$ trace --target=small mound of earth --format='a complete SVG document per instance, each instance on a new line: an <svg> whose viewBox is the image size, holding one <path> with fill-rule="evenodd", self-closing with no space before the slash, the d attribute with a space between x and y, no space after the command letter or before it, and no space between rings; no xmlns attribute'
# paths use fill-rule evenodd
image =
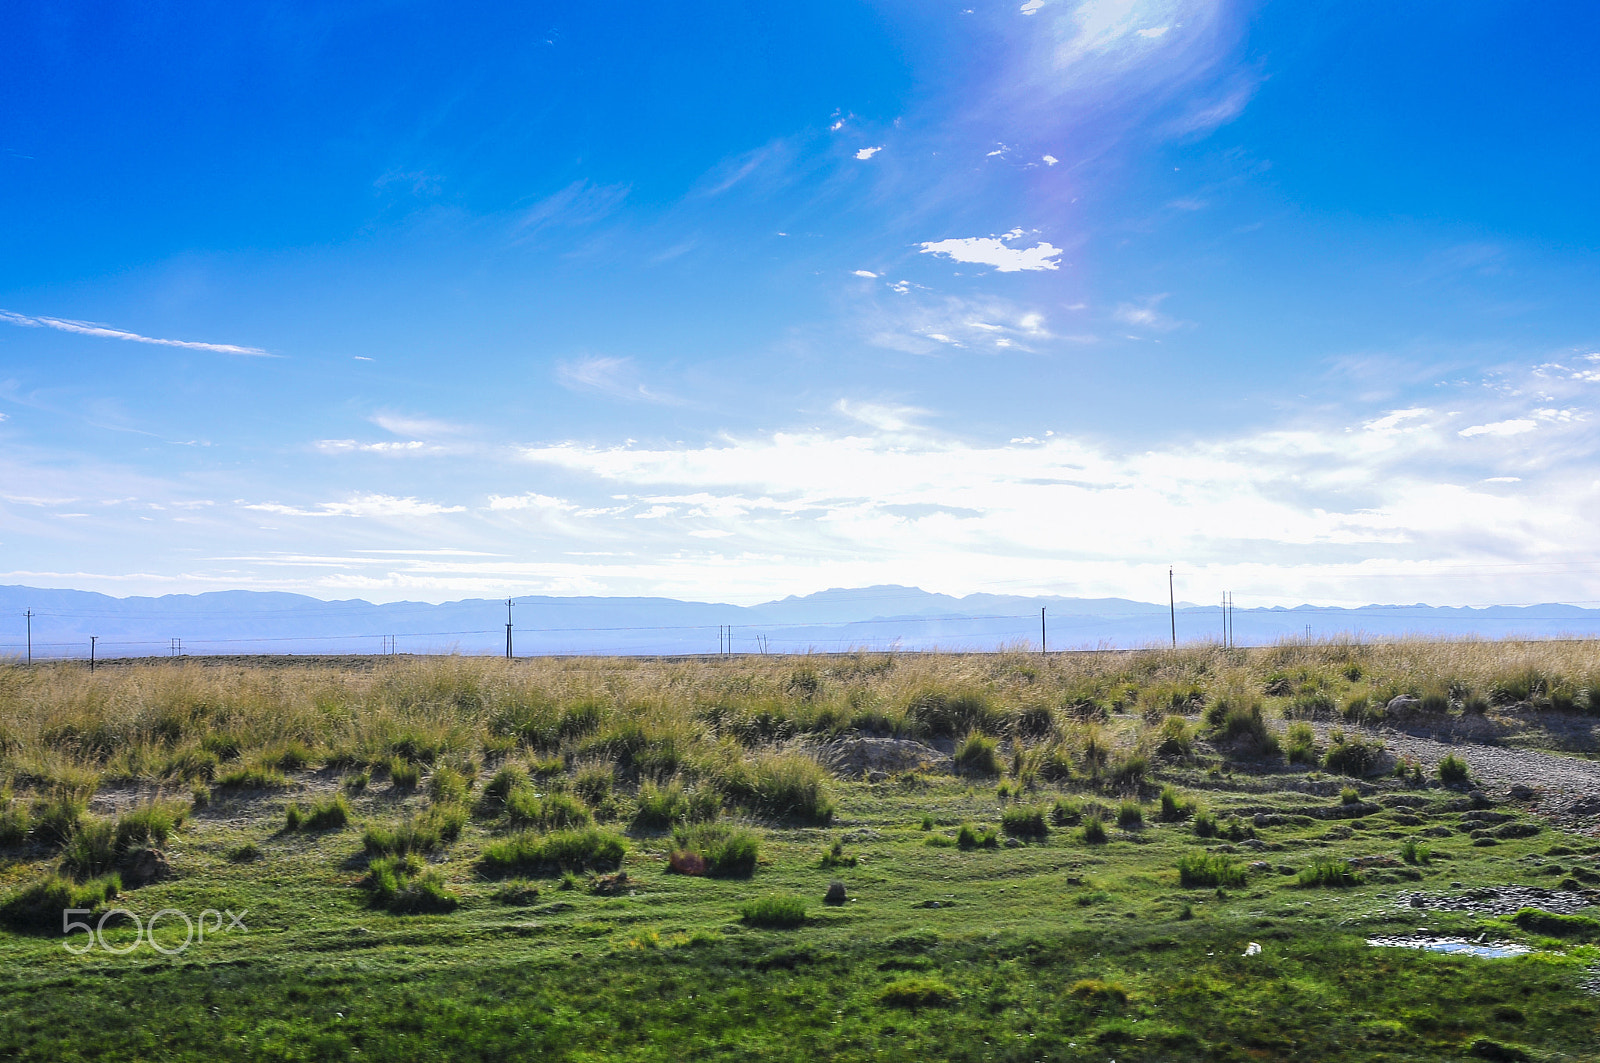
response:
<svg viewBox="0 0 1600 1063"><path fill-rule="evenodd" d="M1574 891L1512 885L1503 887L1490 887L1450 893L1426 893L1414 891L1402 891L1396 894L1396 904L1404 908L1467 912L1489 915L1510 915L1526 907L1538 908L1551 913L1565 915L1578 914L1600 901L1600 891Z"/></svg>
<svg viewBox="0 0 1600 1063"><path fill-rule="evenodd" d="M848 777L878 772L948 769L952 758L932 747L913 740L892 738L850 737L829 742L816 751L816 759L835 774Z"/></svg>

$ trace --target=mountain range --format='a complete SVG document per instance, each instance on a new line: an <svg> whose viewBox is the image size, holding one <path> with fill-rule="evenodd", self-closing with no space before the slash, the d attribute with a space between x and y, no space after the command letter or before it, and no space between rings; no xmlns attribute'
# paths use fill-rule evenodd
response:
<svg viewBox="0 0 1600 1063"><path fill-rule="evenodd" d="M711 654L725 647L736 653L793 653L872 649L979 651L1040 647L1040 609L1049 649L1121 648L1170 643L1174 619L1179 643L1222 640L1221 607L1179 603L1171 616L1168 605L1120 599L978 594L956 597L896 585L831 590L747 606L644 597L516 597L511 611L513 648L518 656L557 654ZM243 591L119 598L89 591L0 586L0 656L26 656L30 610L33 658L87 658L92 635L98 657L241 654L504 653L507 610L504 600L474 599L447 603L328 601L292 593ZM1375 604L1351 608L1311 606L1234 609L1232 631L1236 644L1251 645L1311 637L1593 637L1600 633L1600 610L1556 604L1478 608Z"/></svg>

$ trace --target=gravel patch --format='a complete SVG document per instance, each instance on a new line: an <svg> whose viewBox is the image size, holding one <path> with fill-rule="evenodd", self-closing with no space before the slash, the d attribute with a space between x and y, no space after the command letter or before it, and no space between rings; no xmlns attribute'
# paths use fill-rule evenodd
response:
<svg viewBox="0 0 1600 1063"><path fill-rule="evenodd" d="M1489 887L1445 893L1428 893L1417 891L1399 891L1395 897L1397 906L1410 910L1433 910L1474 913L1484 915L1509 915L1527 907L1536 908L1556 914L1569 915L1577 914L1600 902L1600 892L1564 890L1515 885L1500 887Z"/></svg>

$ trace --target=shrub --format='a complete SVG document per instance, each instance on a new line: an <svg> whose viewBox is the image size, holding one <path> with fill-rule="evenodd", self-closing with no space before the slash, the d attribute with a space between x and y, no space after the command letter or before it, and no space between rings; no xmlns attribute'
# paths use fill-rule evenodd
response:
<svg viewBox="0 0 1600 1063"><path fill-rule="evenodd" d="M31 825L31 819L28 808L20 802L13 800L11 790L0 791L0 846L18 846L27 838Z"/></svg>
<svg viewBox="0 0 1600 1063"><path fill-rule="evenodd" d="M1407 839L1401 847L1401 857L1407 864L1418 865L1425 865L1431 863L1432 852L1429 848L1419 844L1413 839Z"/></svg>
<svg viewBox="0 0 1600 1063"><path fill-rule="evenodd" d="M1110 779L1114 785L1123 787L1136 785L1142 782L1149 769L1148 759L1144 755L1137 753L1127 753L1117 758L1110 769Z"/></svg>
<svg viewBox="0 0 1600 1063"><path fill-rule="evenodd" d="M1195 809L1195 802L1191 799L1183 798L1175 788L1169 785L1164 787L1160 796L1161 811L1160 816L1161 820L1167 822L1177 822L1185 819L1192 815Z"/></svg>
<svg viewBox="0 0 1600 1063"><path fill-rule="evenodd" d="M970 823L962 823L958 828L956 841L959 849L970 850L976 848L998 848L998 835L993 829L989 829L976 827Z"/></svg>
<svg viewBox="0 0 1600 1063"><path fill-rule="evenodd" d="M1048 833L1044 806L1014 806L1005 810L1002 815L1002 830L1009 835L1026 838L1044 838Z"/></svg>
<svg viewBox="0 0 1600 1063"><path fill-rule="evenodd" d="M530 789L525 787L512 791L504 805L509 821L514 828L567 829L585 828L592 825L593 819L589 809L579 800L571 795L559 792L546 795L542 798Z"/></svg>
<svg viewBox="0 0 1600 1063"><path fill-rule="evenodd" d="M230 862L237 863L250 863L260 859L263 854L259 847L253 843L245 843L229 849L225 855Z"/></svg>
<svg viewBox="0 0 1600 1063"><path fill-rule="evenodd" d="M1077 825L1082 818L1082 810L1078 802L1067 798L1058 798L1054 804L1051 813L1052 820L1056 825L1065 826Z"/></svg>
<svg viewBox="0 0 1600 1063"><path fill-rule="evenodd" d="M985 694L971 691L955 692L932 691L919 694L910 701L905 714L906 721L917 733L935 737L951 737L974 731L992 733L998 730L1001 720Z"/></svg>
<svg viewBox="0 0 1600 1063"><path fill-rule="evenodd" d="M420 768L410 760L398 756L390 759L387 766L391 784L395 789L413 789L419 784L421 777Z"/></svg>
<svg viewBox="0 0 1600 1063"><path fill-rule="evenodd" d="M1317 690L1296 694L1285 708L1284 715L1289 718L1305 719L1324 718L1332 715L1337 707L1334 699L1327 691Z"/></svg>
<svg viewBox="0 0 1600 1063"><path fill-rule="evenodd" d="M1137 801L1125 800L1120 803L1117 814L1117 823L1120 828L1129 829L1142 826L1144 821L1142 808Z"/></svg>
<svg viewBox="0 0 1600 1063"><path fill-rule="evenodd" d="M720 814L722 799L713 787L703 786L688 790L680 779L674 779L663 785L646 781L639 790L633 823L636 828L662 828L681 821L712 821Z"/></svg>
<svg viewBox="0 0 1600 1063"><path fill-rule="evenodd" d="M1129 993L1121 984L1114 982L1106 982L1100 979L1085 979L1075 983L1069 991L1071 996L1087 1003L1100 1006L1111 1005L1119 1006L1128 1003Z"/></svg>
<svg viewBox="0 0 1600 1063"><path fill-rule="evenodd" d="M1363 777L1375 770L1380 762L1384 747L1380 741L1363 739L1359 736L1352 736L1337 730L1330 733L1331 743L1322 759L1325 769L1353 777Z"/></svg>
<svg viewBox="0 0 1600 1063"><path fill-rule="evenodd" d="M262 764L256 764L237 767L216 777L214 786L225 789L282 789L289 785L287 778L278 769Z"/></svg>
<svg viewBox="0 0 1600 1063"><path fill-rule="evenodd" d="M842 841L836 840L822 858L819 866L825 869L840 867L857 867L858 860L856 856L845 854Z"/></svg>
<svg viewBox="0 0 1600 1063"><path fill-rule="evenodd" d="M1088 817L1083 823L1082 834L1083 841L1090 844L1101 844L1107 841L1107 834L1102 818L1097 814Z"/></svg>
<svg viewBox="0 0 1600 1063"><path fill-rule="evenodd" d="M363 832L363 849L371 856L403 856L409 854L435 851L455 841L465 823L465 813L457 806L442 807L434 806L423 813L410 817L396 826L368 825Z"/></svg>
<svg viewBox="0 0 1600 1063"><path fill-rule="evenodd" d="M605 803L612 795L614 780L613 770L608 765L589 765L578 771L573 781L573 790L590 805L597 807Z"/></svg>
<svg viewBox="0 0 1600 1063"><path fill-rule="evenodd" d="M311 761L312 757L311 751L304 743L297 741L289 741L263 752L258 761L261 766L283 772L302 771Z"/></svg>
<svg viewBox="0 0 1600 1063"><path fill-rule="evenodd" d="M60 845L66 843L76 831L87 809L87 801L76 794L63 790L36 802L32 814L34 835L49 844Z"/></svg>
<svg viewBox="0 0 1600 1063"><path fill-rule="evenodd" d="M548 875L589 870L611 870L620 864L626 852L626 841L619 836L591 828L579 831L562 831L541 835L526 832L513 835L486 846L480 865L486 873L495 876L518 874Z"/></svg>
<svg viewBox="0 0 1600 1063"><path fill-rule="evenodd" d="M114 873L79 884L59 875L51 875L16 891L0 902L0 922L19 930L50 933L61 931L64 910L71 909L97 910L121 893L120 877Z"/></svg>
<svg viewBox="0 0 1600 1063"><path fill-rule="evenodd" d="M428 780L428 789L430 800L436 804L455 804L465 802L471 781L463 772L449 765L438 765L433 771Z"/></svg>
<svg viewBox="0 0 1600 1063"><path fill-rule="evenodd" d="M1245 884L1246 873L1243 867L1221 855L1208 853L1191 853L1181 857L1178 864L1180 884L1186 888L1216 887L1241 887Z"/></svg>
<svg viewBox="0 0 1600 1063"><path fill-rule="evenodd" d="M453 911L459 904L459 899L446 888L438 870L423 872L422 862L414 855L379 857L370 863L364 884L372 905L397 914L439 913Z"/></svg>
<svg viewBox="0 0 1600 1063"><path fill-rule="evenodd" d="M107 819L87 819L82 822L63 848L61 859L61 869L77 879L87 879L107 874L115 868L118 857L116 824Z"/></svg>
<svg viewBox="0 0 1600 1063"><path fill-rule="evenodd" d="M351 819L352 811L347 799L340 793L311 804L309 811L302 811L297 804L291 804L286 811L286 828L292 831L301 829L322 831L344 828Z"/></svg>
<svg viewBox="0 0 1600 1063"><path fill-rule="evenodd" d="M366 791L370 783L370 772L362 771L346 775L342 778L340 784L343 791L350 794L358 794Z"/></svg>
<svg viewBox="0 0 1600 1063"><path fill-rule="evenodd" d="M950 1007L959 1000L955 990L945 983L936 979L927 977L908 977L891 982L878 993L877 1000L880 1005L888 1007L917 1009L927 1007Z"/></svg>
<svg viewBox="0 0 1600 1063"><path fill-rule="evenodd" d="M1361 796L1359 792L1352 787L1344 787L1341 791L1340 797L1342 805L1352 805L1361 803Z"/></svg>
<svg viewBox="0 0 1600 1063"><path fill-rule="evenodd" d="M1163 720L1158 734L1157 755L1169 759L1187 759L1193 755L1193 734L1187 722L1182 716L1170 715Z"/></svg>
<svg viewBox="0 0 1600 1063"><path fill-rule="evenodd" d="M1441 781L1449 785L1465 784L1469 779L1469 767L1465 760L1452 753L1441 759L1437 767L1438 774Z"/></svg>
<svg viewBox="0 0 1600 1063"><path fill-rule="evenodd" d="M828 790L826 770L812 758L798 754L766 754L749 761L732 761L721 766L715 777L717 788L732 802L754 813L824 826L831 821L835 806Z"/></svg>
<svg viewBox="0 0 1600 1063"><path fill-rule="evenodd" d="M1301 870L1297 877L1298 885L1303 888L1324 887L1347 887L1361 884L1361 876L1346 864L1331 858L1319 857L1308 867Z"/></svg>
<svg viewBox="0 0 1600 1063"><path fill-rule="evenodd" d="M674 859L671 864L675 869L694 868L711 877L748 877L755 872L759 856L760 838L754 831L729 825L708 823L676 828L673 835ZM685 853L698 859L685 862L681 858Z"/></svg>
<svg viewBox="0 0 1600 1063"><path fill-rule="evenodd" d="M1299 721L1290 725L1286 733L1286 744L1285 751L1287 760L1291 763L1316 765L1319 759L1316 748L1316 737L1314 729L1307 723Z"/></svg>
<svg viewBox="0 0 1600 1063"><path fill-rule="evenodd" d="M516 765L501 766L484 786L481 792L477 809L478 814L492 817L497 816L504 811L510 794L516 790L529 788L529 778L525 769Z"/></svg>
<svg viewBox="0 0 1600 1063"><path fill-rule="evenodd" d="M1192 828L1196 836L1203 838L1212 838L1218 833L1218 825L1215 817L1209 810L1200 810L1193 817Z"/></svg>
<svg viewBox="0 0 1600 1063"><path fill-rule="evenodd" d="M968 733L957 748L953 757L955 767L962 772L992 776L1000 774L1002 767L997 752L997 742L975 730Z"/></svg>
<svg viewBox="0 0 1600 1063"><path fill-rule="evenodd" d="M1263 755L1275 752L1279 749L1277 738L1268 728L1259 702L1245 702L1224 697L1215 702L1206 709L1204 716L1213 742L1226 743Z"/></svg>
<svg viewBox="0 0 1600 1063"><path fill-rule="evenodd" d="M796 895L775 895L752 900L741 906L740 910L743 921L752 926L777 929L791 929L802 925L806 922L805 901Z"/></svg>

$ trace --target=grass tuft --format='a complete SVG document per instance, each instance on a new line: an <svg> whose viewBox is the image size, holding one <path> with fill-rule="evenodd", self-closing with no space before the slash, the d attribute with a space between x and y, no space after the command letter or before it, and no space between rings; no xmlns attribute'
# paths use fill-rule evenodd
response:
<svg viewBox="0 0 1600 1063"><path fill-rule="evenodd" d="M774 895L751 900L740 907L741 918L747 925L771 929L794 929L806 923L805 901L801 898L793 895Z"/></svg>

